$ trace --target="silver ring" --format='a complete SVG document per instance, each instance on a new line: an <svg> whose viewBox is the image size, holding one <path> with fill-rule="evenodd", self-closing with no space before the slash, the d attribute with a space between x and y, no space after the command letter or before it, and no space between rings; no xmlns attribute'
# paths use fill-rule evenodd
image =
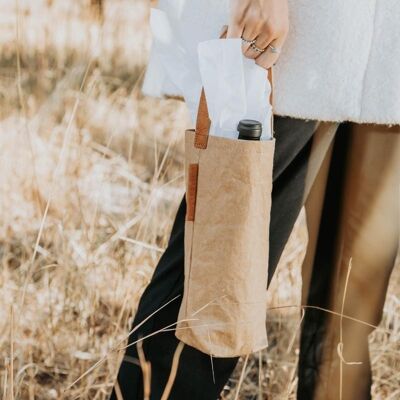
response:
<svg viewBox="0 0 400 400"><path fill-rule="evenodd" d="M270 49L272 53L279 54L281 53L281 49L278 48L273 46L274 45L269 44L271 45L268 45L268 46Z"/></svg>
<svg viewBox="0 0 400 400"><path fill-rule="evenodd" d="M262 49L256 46L255 43L252 43L250 46L253 50L261 54L261 53L265 52L265 49Z"/></svg>
<svg viewBox="0 0 400 400"><path fill-rule="evenodd" d="M252 45L254 44L256 40L255 39L253 40L248 40L242 37L241 38L244 43L246 43Z"/></svg>

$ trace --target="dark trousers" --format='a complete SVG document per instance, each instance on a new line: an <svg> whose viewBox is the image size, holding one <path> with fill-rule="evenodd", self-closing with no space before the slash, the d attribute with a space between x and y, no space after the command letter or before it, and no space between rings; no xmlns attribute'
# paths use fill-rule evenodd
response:
<svg viewBox="0 0 400 400"><path fill-rule="evenodd" d="M272 278L285 245L289 237L302 206L305 181L312 140L316 128L317 122L275 117L275 128L276 146L274 162L272 204L270 230L269 280ZM183 291L184 275L184 232L186 205L183 198L178 210L168 245L157 266L151 281L142 297L133 323L134 327L172 299L177 298L159 311L131 335L128 343L135 343L138 339L176 323ZM214 358L211 366L210 356L186 345L181 355L176 377L169 398L175 400L216 400L233 371L237 363L238 358ZM157 400L161 398L170 374L174 354L178 344L173 328L146 339L143 343L143 351L146 359L151 365L151 400ZM138 363L138 354L137 345L128 347L117 378L119 388L113 391L111 399L117 400L116 390L121 392L124 400L143 399L143 380L142 371Z"/></svg>

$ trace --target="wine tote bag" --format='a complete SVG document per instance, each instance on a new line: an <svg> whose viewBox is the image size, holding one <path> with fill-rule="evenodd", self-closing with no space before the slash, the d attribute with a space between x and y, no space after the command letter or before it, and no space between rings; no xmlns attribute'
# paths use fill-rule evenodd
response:
<svg viewBox="0 0 400 400"><path fill-rule="evenodd" d="M205 353L218 357L234 357L258 351L267 346L266 319L267 283L269 248L269 232L272 184L272 175L275 139L258 141L237 140L209 135L210 122L205 94L203 89L199 106L196 129L185 131L185 171L187 208L185 226L185 271L184 292L175 334L183 342Z"/></svg>

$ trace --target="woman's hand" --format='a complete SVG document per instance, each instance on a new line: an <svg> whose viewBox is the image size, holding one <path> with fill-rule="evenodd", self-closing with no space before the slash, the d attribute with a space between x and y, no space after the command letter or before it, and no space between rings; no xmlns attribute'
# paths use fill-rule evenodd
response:
<svg viewBox="0 0 400 400"><path fill-rule="evenodd" d="M232 38L243 38L243 51L246 57L255 59L257 64L267 69L274 65L279 57L280 51L286 39L289 29L288 7L287 0L230 0L230 22L227 37Z"/></svg>

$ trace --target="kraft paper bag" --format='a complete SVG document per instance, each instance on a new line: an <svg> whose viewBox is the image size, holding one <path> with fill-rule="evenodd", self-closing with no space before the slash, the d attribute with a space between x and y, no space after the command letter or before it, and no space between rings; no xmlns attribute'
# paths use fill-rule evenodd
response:
<svg viewBox="0 0 400 400"><path fill-rule="evenodd" d="M269 231L272 183L272 174L275 139L260 141L247 141L209 135L210 123L204 90L200 102L196 130L186 132L186 155L185 166L187 210L185 228L185 272L184 293L175 334L181 341L205 353L218 357L234 357L258 351L267 346L266 319L267 284L269 249Z"/></svg>

